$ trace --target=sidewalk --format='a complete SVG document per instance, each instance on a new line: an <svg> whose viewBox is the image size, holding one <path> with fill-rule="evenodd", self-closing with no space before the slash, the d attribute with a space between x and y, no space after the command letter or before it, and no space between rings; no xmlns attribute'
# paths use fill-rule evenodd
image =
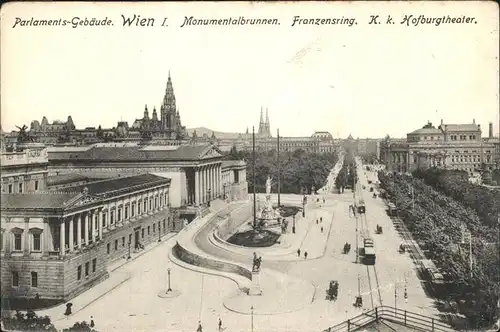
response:
<svg viewBox="0 0 500 332"><path fill-rule="evenodd" d="M118 259L108 265L109 277L98 284L90 288L67 302L73 304L72 309L72 315L65 317L64 313L66 309L66 303L48 309L37 311L36 312L38 316L49 316L54 324L55 323L70 319L74 314L84 309L91 304L109 293L127 281L132 277L132 272L128 271L115 271L122 267L163 244L176 235L178 233L167 233L162 239L162 243L155 242L148 245L141 252L131 255L132 258L128 260L122 259Z"/></svg>

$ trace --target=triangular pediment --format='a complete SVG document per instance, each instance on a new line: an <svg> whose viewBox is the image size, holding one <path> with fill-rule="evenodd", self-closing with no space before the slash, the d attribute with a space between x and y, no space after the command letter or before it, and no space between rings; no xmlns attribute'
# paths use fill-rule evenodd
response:
<svg viewBox="0 0 500 332"><path fill-rule="evenodd" d="M99 198L91 195L87 193L82 193L70 200L64 203L64 208L69 208L86 205L87 204L92 203L99 200Z"/></svg>
<svg viewBox="0 0 500 332"><path fill-rule="evenodd" d="M221 157L223 156L222 152L217 148L213 146L208 148L201 154L200 159L207 159Z"/></svg>

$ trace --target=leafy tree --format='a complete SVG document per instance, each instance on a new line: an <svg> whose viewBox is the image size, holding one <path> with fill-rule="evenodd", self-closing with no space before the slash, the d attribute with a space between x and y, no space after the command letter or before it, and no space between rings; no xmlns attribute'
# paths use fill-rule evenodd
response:
<svg viewBox="0 0 500 332"><path fill-rule="evenodd" d="M71 327L67 329L64 329L63 332L98 332L92 328L87 322L83 321L84 322L77 322Z"/></svg>
<svg viewBox="0 0 500 332"><path fill-rule="evenodd" d="M17 310L14 318L3 318L4 325L7 330L22 331L40 331L57 332L57 329L51 324L51 320L48 316L38 317L35 312L29 311L25 314Z"/></svg>
<svg viewBox="0 0 500 332"><path fill-rule="evenodd" d="M470 184L465 173L458 172L447 172L435 169L422 172L416 172L413 177L402 175L389 176L379 171L379 179L382 188L386 190L393 203L399 208L401 218L416 240L430 252L430 257L449 281L447 299L456 301L459 311L467 317L470 328L479 328L490 325L497 317L496 305L500 292L498 277L500 273L499 240L497 239L498 225L493 219L491 213L498 211L498 200L495 192L481 186ZM469 253L468 246L462 246L463 235L462 228L472 233L473 263L472 272L469 266ZM413 187L415 199L414 209L412 202L411 187Z"/></svg>
<svg viewBox="0 0 500 332"><path fill-rule="evenodd" d="M324 186L328 175L338 159L337 153L324 153L322 154L310 153L303 150L297 150L292 152L280 152L281 190L282 193L293 193L298 194L304 191L309 193L312 187L318 189ZM273 178L272 191L277 192L277 181L279 172L278 165L278 156L276 151L258 151L255 156L255 179L256 183L255 188L256 192L264 192L266 180L269 175ZM253 192L254 188L253 177L253 156L251 151L238 151L233 147L226 157L229 160L245 160L247 164L247 179L249 192Z"/></svg>

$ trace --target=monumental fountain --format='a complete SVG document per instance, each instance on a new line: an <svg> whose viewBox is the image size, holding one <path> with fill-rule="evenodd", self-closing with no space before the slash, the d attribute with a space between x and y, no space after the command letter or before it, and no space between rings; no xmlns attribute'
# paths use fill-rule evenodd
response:
<svg viewBox="0 0 500 332"><path fill-rule="evenodd" d="M268 247L274 245L280 236L284 231L281 222L281 217L279 211L273 207L271 199L271 193L272 179L268 176L266 183L266 192L265 201L258 211L255 214L253 220L250 224L250 228L236 233L230 237L227 241L232 244L241 245L249 247Z"/></svg>

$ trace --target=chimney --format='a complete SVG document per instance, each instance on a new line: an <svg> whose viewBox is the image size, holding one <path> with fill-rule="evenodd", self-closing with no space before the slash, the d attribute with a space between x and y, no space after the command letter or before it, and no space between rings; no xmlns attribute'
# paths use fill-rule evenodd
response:
<svg viewBox="0 0 500 332"><path fill-rule="evenodd" d="M493 124L491 121L489 124L489 136L488 136L490 139L493 138Z"/></svg>
<svg viewBox="0 0 500 332"><path fill-rule="evenodd" d="M441 127L443 124L443 119L441 119Z"/></svg>

